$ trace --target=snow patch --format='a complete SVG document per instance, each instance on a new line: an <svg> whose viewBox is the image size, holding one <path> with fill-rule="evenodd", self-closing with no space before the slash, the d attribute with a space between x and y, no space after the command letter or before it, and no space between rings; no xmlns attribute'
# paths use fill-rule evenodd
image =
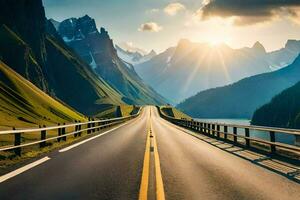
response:
<svg viewBox="0 0 300 200"><path fill-rule="evenodd" d="M172 58L172 56L168 56L166 63L169 64Z"/></svg>
<svg viewBox="0 0 300 200"><path fill-rule="evenodd" d="M66 43L74 41L75 38L74 37L70 39L68 37L64 36L63 38L64 42L68 42Z"/></svg>
<svg viewBox="0 0 300 200"><path fill-rule="evenodd" d="M136 54L131 52L126 52L124 49L123 51L118 48L116 48L118 57L122 60L133 65L136 65L147 61L151 59L154 56L149 55L145 55L144 57L142 54L142 57L137 57L137 55Z"/></svg>
<svg viewBox="0 0 300 200"><path fill-rule="evenodd" d="M92 63L91 61L90 66L93 67L91 68L95 70L97 67L97 65L93 56L92 52L90 52L90 55L92 59Z"/></svg>

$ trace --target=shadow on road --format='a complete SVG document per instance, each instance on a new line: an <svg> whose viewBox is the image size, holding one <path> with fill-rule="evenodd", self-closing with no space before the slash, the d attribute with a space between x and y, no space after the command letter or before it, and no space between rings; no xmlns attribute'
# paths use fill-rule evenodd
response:
<svg viewBox="0 0 300 200"><path fill-rule="evenodd" d="M268 155L264 152L260 150L252 148L246 148L239 145L235 145L231 143L226 141L219 140L208 136L197 133L192 131L172 124L172 125L181 130L201 140L222 150L246 160L250 161L254 164L269 170L286 177L291 180L295 182L300 183L300 161L297 161L277 155Z"/></svg>

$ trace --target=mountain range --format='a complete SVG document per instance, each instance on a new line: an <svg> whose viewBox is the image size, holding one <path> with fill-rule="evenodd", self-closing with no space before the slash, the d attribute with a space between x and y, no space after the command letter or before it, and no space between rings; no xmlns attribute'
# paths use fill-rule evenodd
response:
<svg viewBox="0 0 300 200"><path fill-rule="evenodd" d="M54 23L57 28L58 33L67 45L73 49L84 61L90 65L95 73L121 94L123 95L122 101L128 104L159 104L166 103L166 101L162 96L155 92L152 88L145 84L137 74L131 64L120 59L115 48L112 40L109 36L107 31L103 28L97 29L95 20L87 15L83 16L84 17L66 19L58 24Z"/></svg>
<svg viewBox="0 0 300 200"><path fill-rule="evenodd" d="M120 58L125 62L129 64L136 65L147 61L151 59L158 54L153 50L151 51L147 54L142 54L141 52L137 51L131 51L125 50L119 46L117 45L115 45L115 49L117 50L117 54L119 58Z"/></svg>
<svg viewBox="0 0 300 200"><path fill-rule="evenodd" d="M179 109L194 117L201 118L246 118L250 119L255 111L257 109L267 103L276 95L300 81L300 56L298 56L293 63L288 66L273 72L265 73L246 78L232 84L225 86L207 90L200 92L194 96L187 99L177 106Z"/></svg>
<svg viewBox="0 0 300 200"><path fill-rule="evenodd" d="M142 79L160 93L170 100L174 104L178 103L189 97L194 95L199 92L208 89L222 86L233 83L247 77L267 72L271 72L292 63L300 51L300 41L290 40L286 43L285 47L276 51L271 52L267 52L261 43L256 42L251 48L247 47L239 49L233 49L225 44L215 46L205 43L194 43L186 39L181 39L176 47L171 47L164 52L143 63L136 65L135 69Z"/></svg>

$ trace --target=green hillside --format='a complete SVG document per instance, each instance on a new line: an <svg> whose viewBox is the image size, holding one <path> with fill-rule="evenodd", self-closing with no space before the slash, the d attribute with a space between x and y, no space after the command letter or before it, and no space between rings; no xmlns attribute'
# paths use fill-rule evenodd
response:
<svg viewBox="0 0 300 200"><path fill-rule="evenodd" d="M170 106L161 106L160 108L162 112L165 112L163 113L169 116L172 117L179 119L191 119L191 117L175 108Z"/></svg>
<svg viewBox="0 0 300 200"><path fill-rule="evenodd" d="M137 113L139 109L139 107L138 106L130 105L123 105L125 104L118 106L112 106L107 108L94 116L96 118L107 118L122 117L126 117Z"/></svg>
<svg viewBox="0 0 300 200"><path fill-rule="evenodd" d="M73 122L76 120L85 121L86 119L83 115L77 112L56 100L52 98L43 92L34 85L28 81L11 69L0 60L0 117L0 129L9 129L13 127L21 128L28 127L32 127L40 125L51 125L59 123L69 122Z"/></svg>

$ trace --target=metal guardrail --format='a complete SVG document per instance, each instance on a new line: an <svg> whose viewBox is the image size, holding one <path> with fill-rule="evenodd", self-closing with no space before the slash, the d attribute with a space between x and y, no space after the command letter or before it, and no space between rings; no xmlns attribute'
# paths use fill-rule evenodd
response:
<svg viewBox="0 0 300 200"><path fill-rule="evenodd" d="M270 145L270 153L276 154L277 148L278 147L288 150L293 151L300 153L300 148L299 146L287 144L279 142L276 142L276 134L281 133L295 136L296 142L300 142L300 130L294 129L289 129L269 127L246 125L229 124L221 123L215 123L199 121L192 119L191 120L185 119L179 119L166 115L158 106L159 113L161 117L169 121L174 124L199 132L206 135L214 137L218 139L228 140L228 135L233 136L233 143L238 144L238 138L244 139L245 147L251 147L251 141L267 145ZM251 137L251 130L260 131L264 133L268 132L269 136L269 141L259 138ZM244 135L238 135L238 129L244 129ZM230 133L227 128L231 128L233 131ZM221 134L224 136L221 138Z"/></svg>
<svg viewBox="0 0 300 200"><path fill-rule="evenodd" d="M74 135L74 137L80 137L85 130L89 134L90 134L104 128L117 124L121 123L134 118L140 114L141 109L135 114L130 116L101 120L91 121L79 123L66 124L55 126L38 128L26 129L16 129L10 130L0 131L0 135L14 135L14 144L4 146L0 146L0 151L5 151L14 150L15 154L20 156L22 147L24 147L39 144L40 148L47 146L46 141L56 140L58 142L67 140L67 136ZM40 140L32 142L22 143L21 135L26 133L40 133ZM47 131L57 131L57 136L47 138ZM74 128L71 132L66 133L66 128Z"/></svg>

